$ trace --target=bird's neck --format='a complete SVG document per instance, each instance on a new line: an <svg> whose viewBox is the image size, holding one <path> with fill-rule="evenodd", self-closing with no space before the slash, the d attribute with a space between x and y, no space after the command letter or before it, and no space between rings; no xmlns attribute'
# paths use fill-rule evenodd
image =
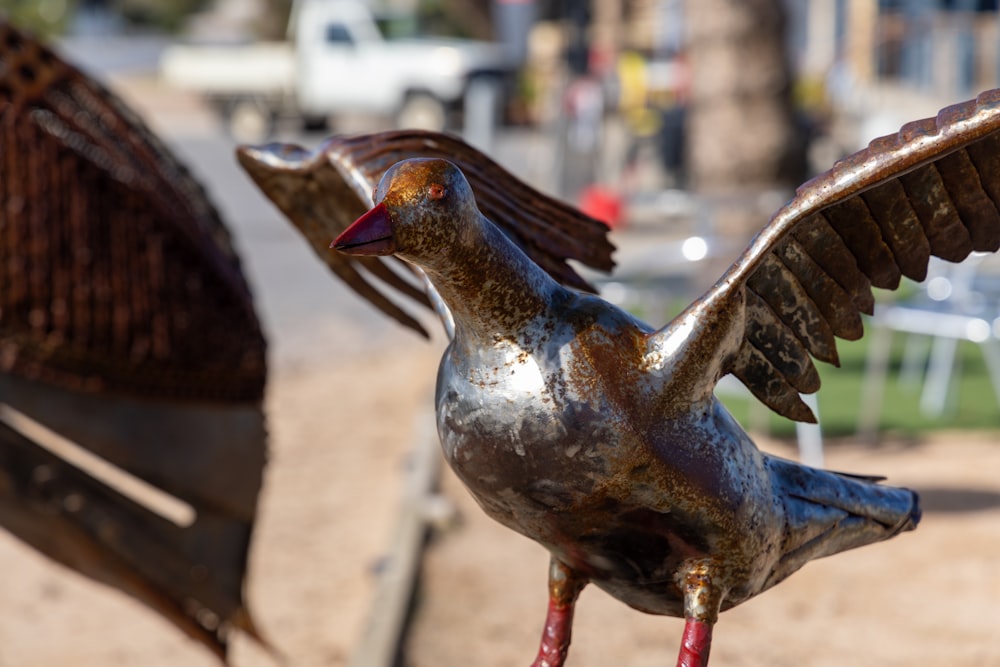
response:
<svg viewBox="0 0 1000 667"><path fill-rule="evenodd" d="M480 223L465 230L466 238L449 249L447 260L425 268L429 278L451 311L454 319L456 336L470 336L479 340L498 340L517 336L530 322L543 314L566 290L537 265L493 224L483 218Z"/></svg>

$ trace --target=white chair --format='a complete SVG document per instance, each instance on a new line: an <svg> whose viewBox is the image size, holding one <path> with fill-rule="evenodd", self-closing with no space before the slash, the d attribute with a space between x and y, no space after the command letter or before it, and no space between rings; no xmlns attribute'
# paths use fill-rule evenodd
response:
<svg viewBox="0 0 1000 667"><path fill-rule="evenodd" d="M877 304L872 322L871 341L867 359L858 425L859 435L872 439L877 429L888 369L893 332L909 333L902 364L901 378L912 382L923 375L924 382L919 406L923 414L935 417L945 414L952 391L953 378L956 372L958 342L965 341L976 343L982 351L997 401L1000 405L1000 274L984 270L991 255L976 253L963 263L953 264L932 258L927 278L917 296L907 301Z"/></svg>

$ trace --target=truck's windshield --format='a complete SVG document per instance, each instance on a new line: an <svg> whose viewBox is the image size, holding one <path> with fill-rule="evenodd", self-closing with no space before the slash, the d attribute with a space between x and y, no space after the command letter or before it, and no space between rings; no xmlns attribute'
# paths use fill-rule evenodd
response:
<svg viewBox="0 0 1000 667"><path fill-rule="evenodd" d="M418 21L415 16L399 15L394 15L390 16L381 16L376 18L376 22L379 30L386 40L392 40L410 38L422 35Z"/></svg>
<svg viewBox="0 0 1000 667"><path fill-rule="evenodd" d="M449 22L417 14L400 14L381 14L375 18L378 29L386 40L408 39L418 37L453 37L457 35L455 27Z"/></svg>

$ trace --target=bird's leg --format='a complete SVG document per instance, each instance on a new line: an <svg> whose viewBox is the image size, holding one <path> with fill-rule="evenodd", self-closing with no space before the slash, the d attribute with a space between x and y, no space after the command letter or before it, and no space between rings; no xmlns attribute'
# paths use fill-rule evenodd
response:
<svg viewBox="0 0 1000 667"><path fill-rule="evenodd" d="M687 618L685 626L678 658L677 667L707 667L709 655L711 643L713 624L693 618Z"/></svg>
<svg viewBox="0 0 1000 667"><path fill-rule="evenodd" d="M573 616L575 604L580 592L589 581L553 556L550 562L548 585L549 593L548 610L538 655L531 667L561 667L566 657L570 642Z"/></svg>
<svg viewBox="0 0 1000 667"><path fill-rule="evenodd" d="M722 600L722 592L713 583L711 576L712 562L708 560L701 560L691 563L680 581L683 587L685 604L685 626L676 667L707 667L711 645L712 631L718 616Z"/></svg>

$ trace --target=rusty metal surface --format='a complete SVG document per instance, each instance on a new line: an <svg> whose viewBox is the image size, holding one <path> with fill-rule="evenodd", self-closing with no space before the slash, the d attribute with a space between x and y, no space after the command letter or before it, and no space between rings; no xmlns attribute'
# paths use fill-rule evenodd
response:
<svg viewBox="0 0 1000 667"><path fill-rule="evenodd" d="M256 634L242 598L248 551L266 454L266 435L261 404L266 375L265 344L249 291L225 227L199 184L128 108L97 83L32 38L0 20L0 411L0 430L0 525L53 559L138 598L222 657L233 627ZM116 482L74 463L29 425L39 425L168 496L192 515L178 522Z"/></svg>
<svg viewBox="0 0 1000 667"><path fill-rule="evenodd" d="M0 419L0 525L53 560L137 598L224 659L229 637L235 627L257 634L242 597L255 512L253 504L234 510L235 499L220 507L204 501L204 494L177 494L193 511L191 518L180 522L91 475ZM142 459L148 463L171 456L183 456L197 452L189 464L178 461L155 472L159 480L175 482L178 468L194 477L182 483L214 483L226 486L240 485L256 499L263 461L258 457L256 480L244 473L249 466L238 462L224 468L227 477L203 468L211 461L199 449L230 462L245 454L254 456L246 444L264 442L265 432L260 412L251 408L220 410L116 403L110 406L91 402L93 419L140 436L122 443L154 453ZM151 428L183 433L183 447L174 439L151 436ZM36 398L45 396L35 388L14 384L14 389L32 391ZM0 380L0 392L11 388L9 376ZM217 428L229 431L224 443L218 439ZM81 412L64 416L81 420Z"/></svg>
<svg viewBox="0 0 1000 667"><path fill-rule="evenodd" d="M526 243L507 222L524 218L566 230L573 213L546 210L532 191L508 187L482 155L456 157L424 135L393 135L405 148L385 148L378 136L332 141L314 153L281 145L243 153L244 166L320 251L324 235L343 230L349 218L372 208L342 234L335 246L359 262L391 254L410 262L425 274L453 315L454 334L439 370L436 407L444 456L488 515L545 546L554 557L549 614L537 666L563 664L574 597L558 594L562 580L590 581L637 610L688 618L681 662L705 664L716 615L782 581L810 560L889 538L915 527L921 514L914 492L882 485L881 480L822 471L765 455L713 397L719 378L734 373L765 405L794 420L814 419L798 394L817 391L820 382L812 359L837 364L837 340L863 336L862 313L872 313L872 286L894 290L903 276L923 280L931 255L959 262L974 251L996 251L1000 242L1000 91L990 91L878 140L798 189L715 286L666 326L657 330L597 298L563 288L558 257L585 257L578 246L598 242L592 237L575 242L558 235L541 244ZM328 260L335 271L394 318L413 326L346 262ZM488 194L480 190L483 182L503 184ZM384 171L373 198L366 192ZM319 173L333 174L324 187Z"/></svg>
<svg viewBox="0 0 1000 667"><path fill-rule="evenodd" d="M553 198L540 193L496 164L492 159L452 135L415 130L402 130L354 136L333 136L312 151L288 143L238 148L239 161L259 187L304 235L320 258L349 286L388 315L416 331L425 332L422 326L374 285L364 274L369 273L391 288L426 306L430 306L422 290L398 276L383 258L330 254L329 242L372 205L371 193L384 172L395 163L410 157L443 157L460 166L472 185L480 208L530 257L558 281L578 289L595 291L566 261L572 259L605 272L613 267L606 225Z"/></svg>
<svg viewBox="0 0 1000 667"><path fill-rule="evenodd" d="M183 400L252 401L261 399L265 375L264 342L247 287L224 226L205 194L189 173L120 101L42 45L6 24L0 25L0 185L3 197L0 233L0 370L81 391L124 393Z"/></svg>

